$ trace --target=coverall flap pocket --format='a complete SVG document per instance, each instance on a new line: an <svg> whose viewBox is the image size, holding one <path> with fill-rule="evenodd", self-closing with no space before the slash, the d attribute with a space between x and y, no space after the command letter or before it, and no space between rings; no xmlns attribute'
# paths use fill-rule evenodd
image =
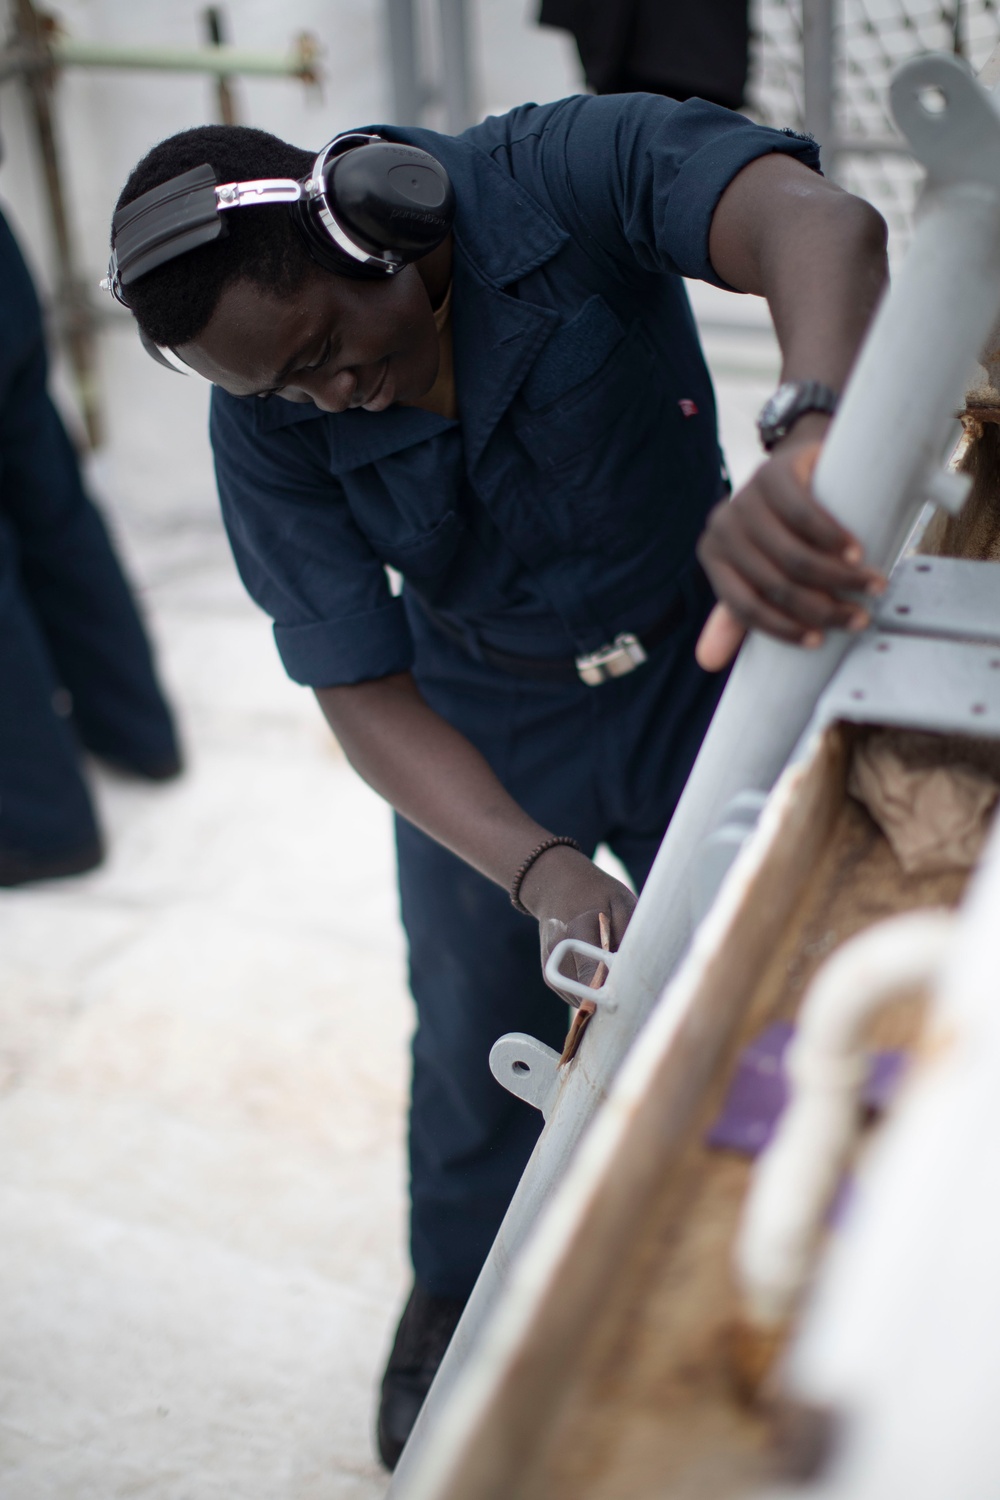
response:
<svg viewBox="0 0 1000 1500"><path fill-rule="evenodd" d="M454 510L448 510L434 525L425 530L417 532L411 531L385 540L369 533L369 540L379 559L393 567L405 577L426 578L442 571L450 562L465 531L464 523Z"/></svg>
<svg viewBox="0 0 1000 1500"><path fill-rule="evenodd" d="M635 323L614 342L610 352L585 380L580 380L564 391L559 399L536 411L525 411L526 402L511 411L516 435L541 471L571 483L592 471L594 450L621 455L646 438L651 417L660 407L659 381L640 329Z"/></svg>
<svg viewBox="0 0 1000 1500"><path fill-rule="evenodd" d="M613 311L601 297L595 294L588 299L573 319L555 332L547 342L522 387L523 398L530 410L537 410L567 394L592 376L601 366L624 336L624 329Z"/></svg>

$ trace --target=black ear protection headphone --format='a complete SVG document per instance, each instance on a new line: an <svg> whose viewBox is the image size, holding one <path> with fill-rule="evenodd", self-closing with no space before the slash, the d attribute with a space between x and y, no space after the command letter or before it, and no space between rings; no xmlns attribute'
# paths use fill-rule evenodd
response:
<svg viewBox="0 0 1000 1500"><path fill-rule="evenodd" d="M267 179L218 185L215 170L206 163L154 188L114 213L108 276L100 285L128 308L127 287L157 267L226 234L225 212L239 207L281 204L290 212L312 258L327 270L356 278L382 279L393 275L440 244L453 224L455 195L446 171L436 159L421 149L386 141L374 134L351 132L337 136L322 149L305 179ZM166 352L143 337L148 353L170 368L185 368Z"/></svg>

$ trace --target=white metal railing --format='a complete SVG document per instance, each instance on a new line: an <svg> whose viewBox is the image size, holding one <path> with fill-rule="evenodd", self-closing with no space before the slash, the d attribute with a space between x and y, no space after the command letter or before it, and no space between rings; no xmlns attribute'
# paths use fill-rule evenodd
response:
<svg viewBox="0 0 1000 1500"><path fill-rule="evenodd" d="M823 148L823 168L846 187L873 202L889 223L891 248L897 256L908 241L922 174L893 122L887 103L889 82L894 70L905 61L927 52L953 52L965 58L978 73L1000 39L1000 5L997 0L751 0L752 44L748 107L764 123L804 129L815 136Z"/></svg>

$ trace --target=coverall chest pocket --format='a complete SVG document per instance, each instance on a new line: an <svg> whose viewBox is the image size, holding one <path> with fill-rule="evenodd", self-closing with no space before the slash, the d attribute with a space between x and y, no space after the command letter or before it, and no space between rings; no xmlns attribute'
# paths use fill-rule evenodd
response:
<svg viewBox="0 0 1000 1500"><path fill-rule="evenodd" d="M464 457L459 434L453 428L429 440L398 449L342 478L355 522L379 560L411 579L428 580L448 569L468 533L459 508Z"/></svg>
<svg viewBox="0 0 1000 1500"><path fill-rule="evenodd" d="M529 380L511 413L514 432L535 473L524 477L561 548L568 554L587 553L598 547L612 555L627 555L641 545L653 511L663 511L664 487L683 464L688 435L679 431L664 397L664 370L658 369L638 319L625 330L615 321L617 336L611 339L609 321L602 317L591 325L596 336L570 381L542 407L531 410L532 384ZM593 363L596 352L604 353L599 364Z"/></svg>
<svg viewBox="0 0 1000 1500"><path fill-rule="evenodd" d="M464 523L454 510L448 510L436 523L422 530L402 530L388 539L369 534L369 539L379 559L395 569L405 577L420 579L430 578L444 571L452 560L465 530Z"/></svg>
<svg viewBox="0 0 1000 1500"><path fill-rule="evenodd" d="M654 365L637 321L626 330L602 298L591 297L576 318L553 336L527 379L512 415L515 433L535 465L555 483L573 488L588 487L595 470L607 472L609 460L642 439L653 409L659 405Z"/></svg>

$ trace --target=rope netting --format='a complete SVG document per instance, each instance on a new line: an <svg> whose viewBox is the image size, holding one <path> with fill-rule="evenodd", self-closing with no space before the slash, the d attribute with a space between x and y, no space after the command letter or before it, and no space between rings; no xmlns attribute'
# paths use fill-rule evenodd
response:
<svg viewBox="0 0 1000 1500"><path fill-rule="evenodd" d="M836 160L835 176L842 185L872 201L888 220L893 249L899 251L907 240L922 172L910 158L891 153L852 151L849 146L898 137L888 111L888 87L893 70L906 59L927 51L959 52L978 71L1000 39L1000 0L951 0L951 4L924 0L840 0L835 9L834 46L834 132L843 146ZM752 0L753 44L749 96L751 112L766 123L803 127L802 9L811 0Z"/></svg>

